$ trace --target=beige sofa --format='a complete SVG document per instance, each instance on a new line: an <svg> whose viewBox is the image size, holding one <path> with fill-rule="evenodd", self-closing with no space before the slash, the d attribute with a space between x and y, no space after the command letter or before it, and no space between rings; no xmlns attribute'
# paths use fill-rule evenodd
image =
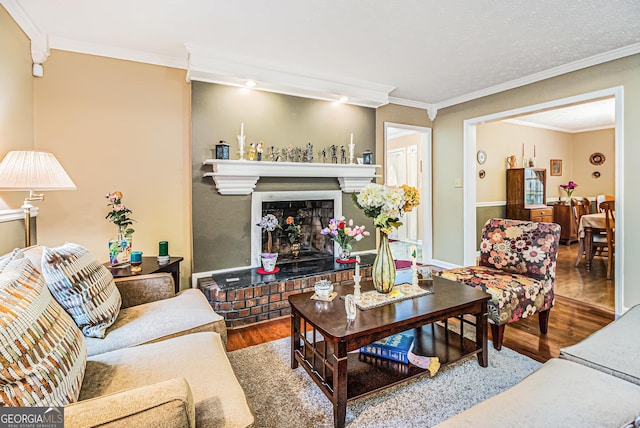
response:
<svg viewBox="0 0 640 428"><path fill-rule="evenodd" d="M640 306L632 308L617 320L575 345L561 350L560 359L551 359L540 368L512 388L485 401L438 425L438 428L517 426L538 427L639 427L640 420L636 421L640 411Z"/></svg>
<svg viewBox="0 0 640 428"><path fill-rule="evenodd" d="M226 355L226 329L224 319L214 312L200 290L190 289L175 294L173 280L170 274L154 274L117 280L116 284L122 297L122 306L115 323L109 327L104 339L86 338L88 358L78 402L65 406L65 427L116 426L244 427L253 425L254 418L243 391L234 374ZM39 266L43 248L35 246L23 251L35 266Z"/></svg>

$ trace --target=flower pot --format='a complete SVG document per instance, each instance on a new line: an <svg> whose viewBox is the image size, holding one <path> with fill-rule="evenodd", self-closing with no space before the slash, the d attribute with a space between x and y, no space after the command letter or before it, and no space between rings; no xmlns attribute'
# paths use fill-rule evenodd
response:
<svg viewBox="0 0 640 428"><path fill-rule="evenodd" d="M264 271L267 272L272 272L275 270L278 253L262 253L261 256L262 266Z"/></svg>
<svg viewBox="0 0 640 428"><path fill-rule="evenodd" d="M391 292L395 284L396 270L395 265L389 243L388 235L377 229L380 236L380 245L378 249L377 254L372 266L372 276L374 287L379 293L387 293Z"/></svg>
<svg viewBox="0 0 640 428"><path fill-rule="evenodd" d="M130 256L132 245L132 238L118 238L109 241L109 256L111 265L117 265L128 264L130 260Z"/></svg>

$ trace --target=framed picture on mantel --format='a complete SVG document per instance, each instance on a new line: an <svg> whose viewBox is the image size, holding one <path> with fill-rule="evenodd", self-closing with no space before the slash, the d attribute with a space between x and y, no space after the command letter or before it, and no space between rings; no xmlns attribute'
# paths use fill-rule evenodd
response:
<svg viewBox="0 0 640 428"><path fill-rule="evenodd" d="M561 176L562 174L562 160L555 159L551 159L550 162L550 175L553 176Z"/></svg>

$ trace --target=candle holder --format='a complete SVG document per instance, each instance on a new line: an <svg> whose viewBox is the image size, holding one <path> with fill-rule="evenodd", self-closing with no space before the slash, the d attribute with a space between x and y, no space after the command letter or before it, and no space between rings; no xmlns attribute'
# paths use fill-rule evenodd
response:
<svg viewBox="0 0 640 428"><path fill-rule="evenodd" d="M243 135L239 135L237 136L238 144L238 151L240 158L240 160L245 160L244 157L244 150L245 138L247 138Z"/></svg>
<svg viewBox="0 0 640 428"><path fill-rule="evenodd" d="M133 251L135 252L131 252L130 256L131 272L136 273L141 271L142 270L141 266L142 262L142 255L143 253L139 251Z"/></svg>
<svg viewBox="0 0 640 428"><path fill-rule="evenodd" d="M353 295L355 299L358 299L359 298L361 294L361 290L360 286L361 276L359 275L355 276L355 274L353 278L354 280L354 293Z"/></svg>
<svg viewBox="0 0 640 428"><path fill-rule="evenodd" d="M350 143L349 146L349 162L350 164L354 164L353 160L354 158L354 153L355 145L354 143Z"/></svg>

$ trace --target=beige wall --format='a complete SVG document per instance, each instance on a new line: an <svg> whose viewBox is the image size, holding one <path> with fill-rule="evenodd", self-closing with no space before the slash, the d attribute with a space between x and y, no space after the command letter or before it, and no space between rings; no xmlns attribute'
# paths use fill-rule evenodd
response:
<svg viewBox="0 0 640 428"><path fill-rule="evenodd" d="M53 152L77 185L77 191L47 192L45 201L38 204L40 208L38 244L59 245L69 240L84 245L101 260L108 260L107 241L116 235L116 227L104 219L107 212L105 194L118 190L124 193L123 203L133 211L134 226L133 247L150 256L158 254L158 240L168 240L170 254L185 256L182 266L182 287L190 286L188 279L191 271L190 180L190 150L189 137L190 107L190 88L185 79L185 71L157 66L54 50L44 65L44 77L35 81L35 148Z"/></svg>
<svg viewBox="0 0 640 428"><path fill-rule="evenodd" d="M519 125L506 122L500 121L477 125L477 150L485 150L487 154L487 160L484 165L476 164L477 171L482 169L486 171L485 179L478 178L476 182L476 196L477 202L487 202L506 201L506 156L515 155L518 161L517 167L521 167L522 149L522 144L525 143L525 158L533 157L534 143L536 147L536 167L547 169L547 198L556 198L560 196L558 192L559 185L568 182L567 176L571 176L572 142L572 134L544 129ZM563 176L549 176L549 159L563 159Z"/></svg>
<svg viewBox="0 0 640 428"><path fill-rule="evenodd" d="M30 41L2 6L0 6L0 161L8 151L19 149L32 149L34 142L33 130L34 112L34 79L31 73L32 62L30 52ZM0 192L0 210L20 208L25 196L24 192ZM11 247L24 245L24 237L11 245Z"/></svg>
<svg viewBox="0 0 640 428"><path fill-rule="evenodd" d="M566 97L618 86L624 86L624 127L622 131L625 143L625 152L620 154L624 168L623 198L624 202L624 247L618 252L623 259L625 285L624 306L640 303L640 286L633 280L635 276L634 263L640 252L640 226L632 221L634 214L640 210L640 200L634 197L635 185L640 182L640 168L635 167L636 159L640 158L640 122L633 119L640 115L640 54L581 70L533 84L447 108L440 111L434 125L434 214L434 258L462 265L464 259L463 250L464 205L462 189L455 189L453 185L455 178L463 176L463 124L464 120Z"/></svg>
<svg viewBox="0 0 640 428"><path fill-rule="evenodd" d="M580 185L573 195L591 197L604 193L613 194L615 190L614 139L614 129L609 129L577 133L569 133L519 125L501 121L477 125L477 150L485 150L487 154L486 164L476 166L478 171L482 169L486 170L486 178L476 180L477 202L494 202L506 200L506 187L505 183L506 157L514 154L518 161L518 167L521 167L522 144L525 143L525 157L533 157L533 146L536 146L537 167L547 169L547 198L553 200L567 195L559 186L572 180ZM559 159L563 161L561 176L550 176L550 159ZM589 156L595 152L604 153L607 159L603 165L596 167L589 162ZM602 176L598 179L592 178L592 171L600 171Z"/></svg>
<svg viewBox="0 0 640 428"><path fill-rule="evenodd" d="M615 129L605 129L601 130L572 134L573 138L573 168L572 179L579 185L574 194L578 196L583 196L594 197L599 194L605 194L614 195L615 191ZM602 165L596 166L591 164L589 160L590 156L595 152L599 152L605 154L605 161ZM595 178L591 175L596 171L600 172L600 178ZM627 141L626 144L633 144L633 141Z"/></svg>

